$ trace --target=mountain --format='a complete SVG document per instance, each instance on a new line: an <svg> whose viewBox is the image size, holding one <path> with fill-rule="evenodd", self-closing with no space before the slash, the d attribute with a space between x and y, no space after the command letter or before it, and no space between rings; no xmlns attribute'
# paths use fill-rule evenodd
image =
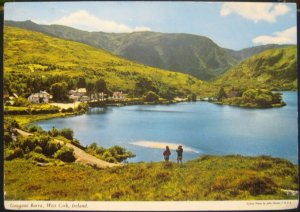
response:
<svg viewBox="0 0 300 212"><path fill-rule="evenodd" d="M268 88L274 90L288 90L297 88L297 50L296 46L288 46L290 47L279 48L266 50L249 58L245 60L222 75L214 81L214 84L219 87L222 86L226 87L245 88Z"/></svg>
<svg viewBox="0 0 300 212"><path fill-rule="evenodd" d="M82 77L90 81L100 79L104 79L109 89L113 91L121 90L127 93L135 93L137 83L141 84L140 89L149 89L155 91L162 97L166 97L170 94L175 95L185 95L191 93L204 93L205 90L209 91L209 85L206 83L194 77L185 74L163 70L158 68L149 67L142 64L133 62L116 56L104 50L84 44L45 35L45 34L18 28L5 26L4 31L4 55L5 59L4 68L5 87L20 94L41 87L40 89L48 89L55 82L67 81L69 87L71 87L74 80ZM34 86L29 86L30 81ZM32 82L33 77L36 81Z"/></svg>
<svg viewBox="0 0 300 212"><path fill-rule="evenodd" d="M241 50L236 51L232 50L228 50L232 56L239 60L240 61L242 61L252 56L252 55L259 54L259 53L269 49L283 48L284 47L293 46L291 45L287 45L269 44L265 44L267 45L263 45L247 48L245 48Z"/></svg>
<svg viewBox="0 0 300 212"><path fill-rule="evenodd" d="M179 33L140 32L126 33L115 33L93 32L88 32L61 25L40 25L30 21L19 22L9 21L5 21L5 25L18 27L44 33L64 39L80 42L99 48L104 49L116 55L151 66L160 68L189 74L203 80L210 80L218 76L226 71L246 58L269 48L277 48L279 45L268 45L249 48L237 51L222 48L207 37L195 35Z"/></svg>

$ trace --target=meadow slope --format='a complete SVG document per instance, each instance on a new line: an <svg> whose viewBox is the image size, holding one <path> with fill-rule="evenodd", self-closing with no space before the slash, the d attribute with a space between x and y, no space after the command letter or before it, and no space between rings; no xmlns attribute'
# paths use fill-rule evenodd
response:
<svg viewBox="0 0 300 212"><path fill-rule="evenodd" d="M4 66L4 78L9 78L10 75L18 76L19 79L25 76L40 76L42 82L46 80L48 76L62 75L72 78L84 77L88 80L105 79L109 89L113 90L120 90L131 93L135 89L136 83L143 79L149 80L158 92L164 93L164 90L176 90L176 92L185 94L194 93L201 95L206 94L211 92L210 85L194 77L184 74L160 69L147 66L124 59L111 54L106 51L84 44L72 41L65 40L53 37L40 33L13 27L4 27L4 55L5 59ZM25 90L27 89L26 85L26 81L18 83L23 85ZM14 86L11 83L5 87Z"/></svg>
<svg viewBox="0 0 300 212"><path fill-rule="evenodd" d="M51 165L44 167L38 166L24 159L16 159L5 162L5 191L7 200L81 200L86 201L90 200L103 201L144 201L153 200L157 201L178 200L184 201L191 200L237 200L296 199L299 197L287 194L284 190L298 190L298 166L293 164L285 159L273 158L267 156L249 157L236 155L220 156L214 156L204 155L196 159L184 163L183 166L179 166L175 163L166 164L163 162L130 164L120 167L115 167L108 169L99 170L73 163L68 163L56 165Z"/></svg>

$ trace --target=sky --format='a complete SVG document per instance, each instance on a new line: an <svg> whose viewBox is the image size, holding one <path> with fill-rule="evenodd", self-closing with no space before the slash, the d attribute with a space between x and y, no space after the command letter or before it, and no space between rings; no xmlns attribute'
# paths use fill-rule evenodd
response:
<svg viewBox="0 0 300 212"><path fill-rule="evenodd" d="M22 21L29 20L39 24L60 24L87 31L119 32L149 31L169 33L183 33L194 34L208 37L220 46L226 48L237 50L244 48L272 43L279 44L297 44L297 9L295 3L283 3L219 2L139 2L135 1L129 2L102 2L17 2L5 3L4 12L4 20Z"/></svg>

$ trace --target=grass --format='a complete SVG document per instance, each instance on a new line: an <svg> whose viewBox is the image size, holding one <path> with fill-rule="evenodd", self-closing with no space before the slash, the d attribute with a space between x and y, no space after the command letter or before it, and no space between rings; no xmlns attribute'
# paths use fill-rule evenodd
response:
<svg viewBox="0 0 300 212"><path fill-rule="evenodd" d="M240 63L229 70L212 83L219 87L219 86L241 88L265 88L273 90L297 90L297 49L294 45L290 47L281 48L275 49L270 49L249 58Z"/></svg>
<svg viewBox="0 0 300 212"><path fill-rule="evenodd" d="M52 114L45 114L27 115L5 115L4 119L7 119L16 120L19 125L23 128L27 126L32 123L33 123L37 121L44 120L61 117L65 117L74 115L74 113L56 113Z"/></svg>
<svg viewBox="0 0 300 212"><path fill-rule="evenodd" d="M225 200L292 199L296 199L299 197L292 196L288 196L281 189L298 190L298 167L287 160L263 156L257 157L248 157L235 155L223 156L214 156L206 155L197 159L187 162L180 166L174 163L166 164L164 162L146 163L135 163L109 169L99 170L93 168L72 163L68 163L57 165L57 163L52 163L53 165L42 167L36 165L23 159L17 159L10 161L5 161L5 188L7 200L48 200L119 201L151 201L163 201L172 200L176 201L201 200Z"/></svg>
<svg viewBox="0 0 300 212"><path fill-rule="evenodd" d="M104 78L109 89L113 91L121 90L128 92L133 92L136 84L140 78L147 78L161 90L167 87L170 89L176 88L180 91L185 91L197 93L199 95L204 95L204 93L211 92L210 85L207 83L189 75L160 69L133 62L116 56L103 50L81 43L65 40L53 37L40 33L13 27L6 26L4 30L4 52L5 58L4 71L7 78L12 74L38 75L43 76L45 81L49 76L58 75L64 75L72 78L82 76L90 80ZM27 82L20 82L20 84L25 83Z"/></svg>

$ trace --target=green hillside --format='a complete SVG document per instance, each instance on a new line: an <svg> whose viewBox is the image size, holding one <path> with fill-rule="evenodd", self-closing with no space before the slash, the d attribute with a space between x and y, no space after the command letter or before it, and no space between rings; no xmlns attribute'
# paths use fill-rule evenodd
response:
<svg viewBox="0 0 300 212"><path fill-rule="evenodd" d="M69 27L58 25L39 25L30 21L20 22L6 21L4 25L19 27L45 33L57 37L84 43L99 48L104 49L116 55L151 66L167 69L189 74L200 79L208 80L220 74L233 65L237 63L236 59L224 49L220 47L207 37L185 34L162 33L154 32L113 33L95 32L88 32L79 30Z"/></svg>
<svg viewBox="0 0 300 212"><path fill-rule="evenodd" d="M266 88L272 90L293 90L297 88L297 50L296 46L290 46L290 47L271 49L265 51L259 54L253 56L240 63L240 64L232 68L227 72L219 77L219 78L213 83L219 87L221 86L226 87L233 87L241 89L252 88Z"/></svg>
<svg viewBox="0 0 300 212"><path fill-rule="evenodd" d="M5 25L18 27L44 33L64 39L80 42L99 48L104 49L116 55L151 66L157 67L165 69L189 74L203 80L210 80L218 76L243 60L253 55L261 52L267 49L283 47L276 44L258 46L244 49L238 51L222 48L215 43L209 38L202 36L187 34L148 32L118 33L92 32L84 31L61 25L42 25L29 21L18 22L12 21L5 21Z"/></svg>
<svg viewBox="0 0 300 212"><path fill-rule="evenodd" d="M103 50L84 44L48 36L44 34L13 27L4 27L4 54L5 60L4 65L5 91L14 92L25 96L42 89L49 90L51 84L66 81L70 90L74 85L74 81L82 77L89 81L99 79L104 79L108 88L112 91L120 90L129 94L134 95L138 85L141 86L137 89L152 90L162 97L186 95L193 93L203 95L211 90L208 84L188 75L164 70L147 66L117 57Z"/></svg>
<svg viewBox="0 0 300 212"><path fill-rule="evenodd" d="M53 200L92 201L147 201L151 200L160 201L186 201L219 200L276 200L297 199L299 195L293 196L288 194L283 190L298 190L298 167L285 159L273 158L266 156L253 157L239 156L211 156L205 155L179 166L175 163L166 164L163 162L130 164L120 167L99 170L73 163L52 162L43 167L39 166L32 160L20 159L5 161L5 191L7 200Z"/></svg>

